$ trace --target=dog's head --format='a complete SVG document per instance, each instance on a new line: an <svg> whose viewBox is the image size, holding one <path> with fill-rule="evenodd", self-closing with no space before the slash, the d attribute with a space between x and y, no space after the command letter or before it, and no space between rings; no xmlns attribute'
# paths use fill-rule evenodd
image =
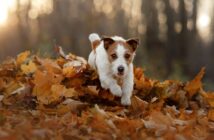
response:
<svg viewBox="0 0 214 140"><path fill-rule="evenodd" d="M133 61L135 54L135 52L139 44L139 39L135 38L133 38L126 40L121 37L116 36L112 37L108 37L104 36L106 37L102 37L101 41L102 40L104 44L104 47L108 55L108 58L111 65L112 71L114 76L118 77L122 77L126 75L128 71L129 66Z"/></svg>

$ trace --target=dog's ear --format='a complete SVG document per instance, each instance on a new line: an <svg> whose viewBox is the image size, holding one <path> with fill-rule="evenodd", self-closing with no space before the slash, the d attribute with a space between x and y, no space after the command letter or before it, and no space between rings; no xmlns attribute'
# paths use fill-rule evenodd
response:
<svg viewBox="0 0 214 140"><path fill-rule="evenodd" d="M103 40L104 44L104 48L107 50L109 46L115 42L111 37L106 36L102 36L101 40Z"/></svg>
<svg viewBox="0 0 214 140"><path fill-rule="evenodd" d="M139 38L130 38L132 39L128 39L126 42L133 50L134 52L136 50L138 46L140 41Z"/></svg>

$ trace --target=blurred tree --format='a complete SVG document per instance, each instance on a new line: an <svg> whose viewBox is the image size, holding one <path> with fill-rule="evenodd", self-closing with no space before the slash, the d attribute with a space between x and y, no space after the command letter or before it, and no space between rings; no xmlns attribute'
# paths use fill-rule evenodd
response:
<svg viewBox="0 0 214 140"><path fill-rule="evenodd" d="M187 23L188 17L187 19L187 14L185 6L185 0L179 0L179 7L180 19L181 27L182 27L178 37L179 41L178 42L179 44L178 53L177 57L178 56L177 60L178 60L180 64L184 71L185 74L187 71L188 64L187 63L187 54L188 46L190 45L189 42L189 33L187 27Z"/></svg>
<svg viewBox="0 0 214 140"><path fill-rule="evenodd" d="M175 21L176 16L177 16L175 12L170 5L169 1L171 0L164 0L165 6L165 11L167 19L167 22L166 23L168 28L167 29L167 39L168 41L166 43L166 60L165 60L167 68L167 75L170 75L171 71L172 73L173 68L173 64L175 60L175 57L174 57L177 51L178 44L174 43L177 42L176 37L176 33L174 29L175 23L176 19Z"/></svg>
<svg viewBox="0 0 214 140"><path fill-rule="evenodd" d="M15 11L17 18L18 21L17 22L18 31L19 35L19 41L21 42L22 46L22 48L26 50L27 48L28 50L30 46L31 47L32 44L30 44L29 31L30 33L29 26L30 26L29 23L29 19L28 14L31 8L31 1L26 2L26 5L21 5L21 1L19 0L17 0L16 5L16 11Z"/></svg>

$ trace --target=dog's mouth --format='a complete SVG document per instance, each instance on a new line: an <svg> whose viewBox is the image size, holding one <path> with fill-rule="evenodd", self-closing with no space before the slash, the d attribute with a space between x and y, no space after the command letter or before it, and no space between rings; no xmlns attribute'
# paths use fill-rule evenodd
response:
<svg viewBox="0 0 214 140"><path fill-rule="evenodd" d="M124 76L124 72L118 72L118 74L117 74L119 77Z"/></svg>

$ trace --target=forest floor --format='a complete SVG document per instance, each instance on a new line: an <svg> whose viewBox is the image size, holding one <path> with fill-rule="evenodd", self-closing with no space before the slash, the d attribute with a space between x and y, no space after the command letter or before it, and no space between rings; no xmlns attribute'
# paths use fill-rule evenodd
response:
<svg viewBox="0 0 214 140"><path fill-rule="evenodd" d="M162 81L151 79L145 76L142 68L134 68L135 79L135 83L131 106L121 106L119 97L115 97L108 91L101 88L96 71L90 69L85 59L71 54L66 55L59 49L60 56L56 59L44 58L32 54L28 51L23 52L15 58L10 58L4 61L0 66L0 140L51 139L61 140L64 139L76 139L80 140L84 139L99 140L99 139L106 140L114 139L118 140L127 139L137 140L142 139L167 139L171 140L210 139L214 139L214 92L203 91L203 84L201 81L205 72L203 67L193 80L184 83L179 81L168 80Z"/></svg>

